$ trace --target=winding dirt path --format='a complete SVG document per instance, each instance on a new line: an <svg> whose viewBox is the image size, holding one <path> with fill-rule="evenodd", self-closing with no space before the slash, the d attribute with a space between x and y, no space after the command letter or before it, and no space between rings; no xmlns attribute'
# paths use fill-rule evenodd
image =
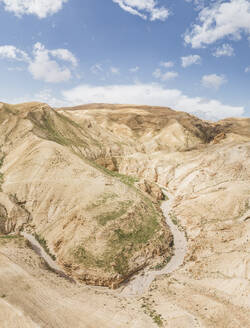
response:
<svg viewBox="0 0 250 328"><path fill-rule="evenodd" d="M48 255L39 243L35 238L34 236L26 232L22 232L21 234L25 239L29 241L34 251L42 258L43 258L52 271L65 278L72 282L76 282L72 278L65 274L55 261Z"/></svg>
<svg viewBox="0 0 250 328"><path fill-rule="evenodd" d="M150 286L150 285L156 277L156 276L164 274L168 274L176 270L183 264L184 260L187 250L187 241L184 232L178 229L178 226L173 223L169 215L171 208L173 199L171 195L164 190L163 189L164 194L168 197L168 200L163 202L161 207L167 223L172 233L174 238L174 242L175 252L169 263L162 269L160 270L149 271L143 272L132 278L122 290L120 295L126 297L133 297L142 295Z"/></svg>

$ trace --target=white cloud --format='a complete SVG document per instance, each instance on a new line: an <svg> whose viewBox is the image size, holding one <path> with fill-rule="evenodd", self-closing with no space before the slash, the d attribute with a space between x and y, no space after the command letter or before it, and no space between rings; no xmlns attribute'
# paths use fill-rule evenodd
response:
<svg viewBox="0 0 250 328"><path fill-rule="evenodd" d="M7 70L10 71L20 71L18 72L23 71L24 71L24 68L16 66L17 67L8 67Z"/></svg>
<svg viewBox="0 0 250 328"><path fill-rule="evenodd" d="M166 61L168 62L160 62L160 66L167 68L173 67L174 65L175 64L171 61Z"/></svg>
<svg viewBox="0 0 250 328"><path fill-rule="evenodd" d="M69 0L0 0L0 3L3 3L6 11L13 12L16 16L29 15L35 15L39 17L40 18L44 18L57 12L62 9L63 3L65 3Z"/></svg>
<svg viewBox="0 0 250 328"><path fill-rule="evenodd" d="M66 104L64 100L60 99L59 99L53 95L53 91L50 89L44 89L37 93L32 97L30 97L24 102L29 101L34 101L34 99L37 101L46 103L53 107L64 107L65 105L69 106L71 105L67 103Z"/></svg>
<svg viewBox="0 0 250 328"><path fill-rule="evenodd" d="M234 55L234 50L230 44L223 44L222 46L217 48L213 54L213 56L218 57L224 56L228 56L230 57Z"/></svg>
<svg viewBox="0 0 250 328"><path fill-rule="evenodd" d="M173 79L177 77L178 75L178 73L173 71L164 72L163 73L161 69L157 68L153 73L153 76L156 78L162 80L160 81L165 81Z"/></svg>
<svg viewBox="0 0 250 328"><path fill-rule="evenodd" d="M135 73L139 71L140 67L138 66L134 67L133 67L128 70L132 73Z"/></svg>
<svg viewBox="0 0 250 328"><path fill-rule="evenodd" d="M28 71L30 72L34 79L40 80L51 83L63 82L68 80L72 77L71 71L71 67L66 67L52 58L56 58L65 62L69 62L73 66L77 66L77 60L73 54L69 50L65 49L61 49L49 50L44 47L41 43L36 43L33 48L33 52L31 56L30 56L25 52L13 46L0 46L0 58L10 59L25 62L28 66Z"/></svg>
<svg viewBox="0 0 250 328"><path fill-rule="evenodd" d="M201 62L201 57L198 55L188 55L190 56L181 57L182 65L182 67L186 68L187 67L194 64L200 64Z"/></svg>
<svg viewBox="0 0 250 328"><path fill-rule="evenodd" d="M24 96L18 99L2 99L2 101L12 103L17 103L37 100L38 101L45 102L52 106L57 107L71 106L90 103L106 103L129 104L135 104L140 105L145 104L151 106L163 106L170 107L176 110L181 110L200 117L211 120L216 120L234 116L236 117L240 117L244 115L244 107L240 106L232 106L224 104L217 100L213 99L206 99L199 97L193 97L183 94L183 92L177 89L167 89L159 84L132 84L128 85L112 85L102 86L80 85L72 89L62 91L62 97L54 96L52 90L48 89L43 90L33 95Z"/></svg>
<svg viewBox="0 0 250 328"><path fill-rule="evenodd" d="M227 82L226 78L222 75L213 74L209 75L204 75L202 78L202 84L204 87L218 89L224 84Z"/></svg>
<svg viewBox="0 0 250 328"><path fill-rule="evenodd" d="M33 50L34 58L30 63L28 69L32 75L34 79L43 81L51 83L56 83L66 81L71 78L71 72L69 68L61 66L54 60L51 59L50 55L54 57L56 56L51 53L54 52L47 50L41 43L36 43Z"/></svg>
<svg viewBox="0 0 250 328"><path fill-rule="evenodd" d="M71 62L71 63L73 66L77 66L78 63L76 58L69 50L65 49L57 49L55 50L51 50L50 53L51 55L60 59L64 61L66 61Z"/></svg>
<svg viewBox="0 0 250 328"><path fill-rule="evenodd" d="M94 74L98 74L103 71L102 65L97 63L98 64L94 64L96 65L91 66L90 71Z"/></svg>
<svg viewBox="0 0 250 328"><path fill-rule="evenodd" d="M0 59L10 59L20 61L29 61L29 57L26 52L23 51L18 49L14 46L10 45L6 45L4 46L0 46Z"/></svg>
<svg viewBox="0 0 250 328"><path fill-rule="evenodd" d="M32 102L36 101L39 102L46 103L53 107L59 107L70 106L70 103L66 102L65 100L54 95L53 91L50 89L44 89L34 94L24 94L20 97L14 98L13 97L9 98L5 98L1 99L3 102L7 103L16 104L28 102Z"/></svg>
<svg viewBox="0 0 250 328"><path fill-rule="evenodd" d="M199 10L203 8L204 8L206 2L209 1L217 1L215 0L185 0L186 2L193 3L193 4L195 8L195 9Z"/></svg>
<svg viewBox="0 0 250 328"><path fill-rule="evenodd" d="M118 75L120 73L119 68L115 67L110 67L110 72L114 75Z"/></svg>
<svg viewBox="0 0 250 328"><path fill-rule="evenodd" d="M249 66L245 68L245 73L249 73L250 71L250 66Z"/></svg>
<svg viewBox="0 0 250 328"><path fill-rule="evenodd" d="M232 116L242 116L244 112L244 107L239 107L222 104L220 101L212 99L210 101L200 97L190 97L184 94L180 90L174 89L165 89L162 85L156 84L135 84L131 85L115 85L99 86L81 85L70 90L66 90L62 92L66 104L77 105L85 103L104 103L137 104L139 105L144 104L154 106L167 106L194 114L207 119L220 119Z"/></svg>
<svg viewBox="0 0 250 328"><path fill-rule="evenodd" d="M162 75L162 73L161 69L157 68L153 73L152 75L156 78L159 78L160 79Z"/></svg>
<svg viewBox="0 0 250 328"><path fill-rule="evenodd" d="M113 2L118 4L122 9L128 12L133 15L136 15L140 17L145 20L149 19L148 18L152 21L159 20L165 21L168 17L169 16L169 12L167 8L163 7L157 7L157 1L155 0L112 0Z"/></svg>
<svg viewBox="0 0 250 328"><path fill-rule="evenodd" d="M174 78L178 77L178 73L173 71L168 71L170 72L166 72L162 74L161 80L164 81L172 79L176 79Z"/></svg>
<svg viewBox="0 0 250 328"><path fill-rule="evenodd" d="M185 42L189 44L194 48L200 48L206 45L211 44L217 41L226 37L230 37L238 40L244 32L249 35L250 31L250 0L231 0L229 1L217 1L210 6L202 9L198 17L199 23L192 26L191 30L186 32L185 38Z"/></svg>

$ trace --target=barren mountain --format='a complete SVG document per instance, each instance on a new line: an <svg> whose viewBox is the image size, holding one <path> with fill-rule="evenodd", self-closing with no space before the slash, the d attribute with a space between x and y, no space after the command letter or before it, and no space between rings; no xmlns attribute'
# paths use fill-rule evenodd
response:
<svg viewBox="0 0 250 328"><path fill-rule="evenodd" d="M168 108L127 105L94 104L68 108L51 109L48 105L37 103L10 105L0 103L0 186L0 314L0 318L7 327L185 327L249 327L250 287L249 282L250 268L249 245L250 203L250 119L229 118L215 123L199 119L191 115ZM160 202L165 198L159 186L164 187L172 198L170 216L179 229L184 231L187 239L187 250L183 264L172 272L159 276L143 294L124 294L137 271L144 270L141 277L154 268L162 268L176 251L173 246L174 238L160 209ZM22 231L34 236L57 264L67 277L75 280L75 284L51 272L20 235ZM87 287L85 283L97 286L120 287L113 291L101 288Z"/></svg>

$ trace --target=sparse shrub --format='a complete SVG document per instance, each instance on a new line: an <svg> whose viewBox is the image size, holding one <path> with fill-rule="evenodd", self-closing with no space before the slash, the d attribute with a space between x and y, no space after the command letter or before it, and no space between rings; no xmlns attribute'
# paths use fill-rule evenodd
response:
<svg viewBox="0 0 250 328"><path fill-rule="evenodd" d="M132 206L133 202L134 201L126 201L124 202L118 202L118 204L119 208L116 210L104 213L96 217L96 221L97 220L99 224L103 225L103 226L107 224L109 221L114 220L120 217L125 214L130 206Z"/></svg>
<svg viewBox="0 0 250 328"><path fill-rule="evenodd" d="M168 257L162 262L158 264L153 267L151 268L155 270L160 270L164 268L169 262L171 259L170 255L169 257Z"/></svg>
<svg viewBox="0 0 250 328"><path fill-rule="evenodd" d="M45 251L55 262L56 259L56 257L53 253L52 255L47 245L47 241L42 237L39 235L35 233L34 236L35 238L39 243Z"/></svg>
<svg viewBox="0 0 250 328"><path fill-rule="evenodd" d="M169 215L173 223L174 224L178 226L179 224L176 216L172 213L169 214Z"/></svg>
<svg viewBox="0 0 250 328"><path fill-rule="evenodd" d="M106 204L108 200L112 200L118 197L118 195L114 193L105 193L101 198L97 200L93 203L89 204L86 208L86 210L92 210L98 207L102 206Z"/></svg>
<svg viewBox="0 0 250 328"><path fill-rule="evenodd" d="M163 321L162 316L155 311L155 310L150 307L150 304L146 303L146 302L145 298L144 301L142 305L141 306L143 309L144 307L144 313L150 316L155 323L156 323L158 327L163 327Z"/></svg>
<svg viewBox="0 0 250 328"><path fill-rule="evenodd" d="M2 185L4 181L4 177L3 173L0 172L0 191L2 191L2 189L1 185ZM3 165L4 157L3 155L0 159L0 170L2 166Z"/></svg>

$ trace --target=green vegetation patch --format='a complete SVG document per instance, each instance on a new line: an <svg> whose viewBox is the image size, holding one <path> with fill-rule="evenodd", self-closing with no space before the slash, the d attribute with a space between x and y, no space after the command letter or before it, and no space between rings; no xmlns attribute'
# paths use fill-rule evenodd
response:
<svg viewBox="0 0 250 328"><path fill-rule="evenodd" d="M92 210L101 206L105 205L108 201L113 200L118 197L118 195L114 193L104 193L104 195L102 195L99 199L94 202L90 204L86 207L86 210Z"/></svg>
<svg viewBox="0 0 250 328"><path fill-rule="evenodd" d="M124 215L131 206L132 206L133 202L134 201L128 200L130 201L121 201L117 203L117 205L118 209L116 210L103 213L95 218L99 224L103 225L102 226L106 225L109 221L118 219L119 218Z"/></svg>
<svg viewBox="0 0 250 328"><path fill-rule="evenodd" d="M129 232L126 232L121 229L119 229L115 230L115 234L116 238L112 242L112 244L120 244L118 243L125 244L131 242L135 244L136 245L146 243L153 235L157 228L158 224L154 218L152 218L152 222L149 223L149 225L139 225L137 229L133 231Z"/></svg>
<svg viewBox="0 0 250 328"><path fill-rule="evenodd" d="M44 250L55 262L56 259L56 257L53 253L52 255L48 247L47 242L43 237L35 233L34 236L36 240L37 240Z"/></svg>
<svg viewBox="0 0 250 328"><path fill-rule="evenodd" d="M136 191L137 190L134 186L135 183L139 181L140 180L136 177L119 173L116 171L112 171L102 166L95 162L88 160L84 160L86 161L93 167L97 169L106 175L116 178L123 183L129 186L129 187L133 187Z"/></svg>
<svg viewBox="0 0 250 328"><path fill-rule="evenodd" d="M136 252L141 250L148 241L152 240L156 232L160 229L159 220L159 215L152 204L148 207L144 202L144 206L138 206L133 211L136 218L132 218L127 228L110 229L107 245L102 255L95 256L84 247L84 243L80 246L73 249L73 255L78 263L80 263L87 267L95 268L96 267L103 268L105 271L110 272L114 271L124 277L126 277L130 272L129 264L130 260ZM100 220L100 224L105 225L108 221L118 219L131 205L131 201L123 202L123 204L118 211L106 213L98 218Z"/></svg>
<svg viewBox="0 0 250 328"><path fill-rule="evenodd" d="M2 167L4 159L4 157L3 155L0 159L0 169Z"/></svg>
<svg viewBox="0 0 250 328"><path fill-rule="evenodd" d="M128 258L127 257L123 252L120 256L115 259L114 265L113 267L115 271L123 276L126 276L128 274L129 270Z"/></svg>
<svg viewBox="0 0 250 328"><path fill-rule="evenodd" d="M172 213L169 213L169 215L173 223L174 224L178 226L179 226L178 220L176 216Z"/></svg>
<svg viewBox="0 0 250 328"><path fill-rule="evenodd" d="M115 177L119 179L119 180L125 184L129 185L129 186L133 185L140 180L137 177L121 174L117 172L111 171L110 171L106 169L110 175Z"/></svg>
<svg viewBox="0 0 250 328"><path fill-rule="evenodd" d="M67 117L58 113L54 111L48 111L44 110L42 114L41 113L31 112L29 114L29 118L35 127L35 132L39 134L40 137L43 137L62 145L70 147L75 146L76 148L81 147L85 148L89 147L89 143L90 143L101 148L101 145L81 128L78 124Z"/></svg>
<svg viewBox="0 0 250 328"><path fill-rule="evenodd" d="M4 177L2 173L0 171L0 191L2 191L2 185L4 181Z"/></svg>
<svg viewBox="0 0 250 328"><path fill-rule="evenodd" d="M143 304L140 306L144 309L144 313L151 317L155 324L159 327L163 327L164 325L162 316L155 311L148 302L147 303L145 298L143 298Z"/></svg>
<svg viewBox="0 0 250 328"><path fill-rule="evenodd" d="M4 177L3 173L0 172L0 191L2 191L2 187L1 187L4 181ZM3 164L5 155L4 157L3 155L0 159L0 170L2 166Z"/></svg>
<svg viewBox="0 0 250 328"><path fill-rule="evenodd" d="M15 235L0 235L0 239L19 239L20 237L21 236Z"/></svg>
<svg viewBox="0 0 250 328"><path fill-rule="evenodd" d="M82 263L87 266L93 267L98 266L97 263L98 262L96 258L88 251L82 246L80 246L75 250L74 255L75 259L80 263Z"/></svg>
<svg viewBox="0 0 250 328"><path fill-rule="evenodd" d="M137 251L141 249L145 244L153 238L155 234L160 228L158 220L159 218L158 214L153 207L148 207L143 212L141 208L135 209L136 216L137 214L140 218L140 223L131 222L130 229L129 231L119 228L115 230L112 236L109 241L109 249L114 252L116 250L117 257L115 257L115 261L116 265L114 267L115 271L120 274L124 275L128 273L128 264L129 260L133 255Z"/></svg>
<svg viewBox="0 0 250 328"><path fill-rule="evenodd" d="M153 267L151 267L151 269L156 270L160 270L164 268L170 261L171 260L171 256L169 256L160 263L156 265Z"/></svg>
<svg viewBox="0 0 250 328"><path fill-rule="evenodd" d="M19 249L25 247L25 240L22 236L18 235L8 235L0 234L0 245L3 246L9 243L13 243L17 245Z"/></svg>

